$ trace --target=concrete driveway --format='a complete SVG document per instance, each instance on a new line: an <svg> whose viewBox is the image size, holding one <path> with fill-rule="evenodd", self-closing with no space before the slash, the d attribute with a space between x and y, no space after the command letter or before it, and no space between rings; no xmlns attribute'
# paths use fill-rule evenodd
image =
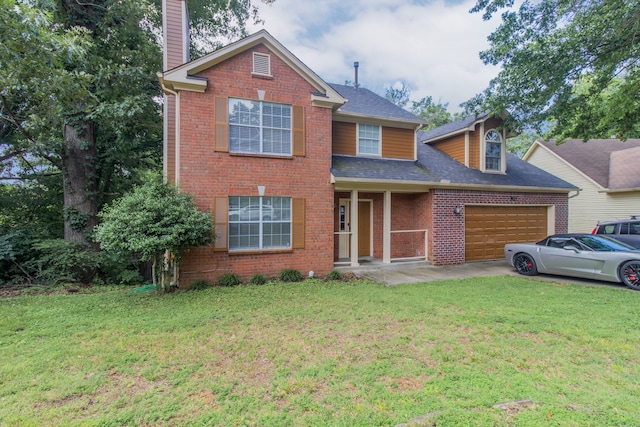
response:
<svg viewBox="0 0 640 427"><path fill-rule="evenodd" d="M504 260L478 261L468 262L464 264L448 266L434 266L426 262L401 262L389 264L383 264L375 260L364 262L358 267L341 267L337 269L342 272L351 272L358 276L389 286L402 284L477 277L513 275L511 276L521 276ZM572 283L596 285L608 285L628 289L621 284L560 276L540 274L532 277L536 279L562 283Z"/></svg>

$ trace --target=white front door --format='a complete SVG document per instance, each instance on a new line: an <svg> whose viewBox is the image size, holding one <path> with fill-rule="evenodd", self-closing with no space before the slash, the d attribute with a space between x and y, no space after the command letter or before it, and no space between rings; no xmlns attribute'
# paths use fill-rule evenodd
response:
<svg viewBox="0 0 640 427"><path fill-rule="evenodd" d="M350 234L345 234L351 231L350 224L350 199L339 199L339 224L338 228L340 233L346 233L339 235L339 259L350 258Z"/></svg>

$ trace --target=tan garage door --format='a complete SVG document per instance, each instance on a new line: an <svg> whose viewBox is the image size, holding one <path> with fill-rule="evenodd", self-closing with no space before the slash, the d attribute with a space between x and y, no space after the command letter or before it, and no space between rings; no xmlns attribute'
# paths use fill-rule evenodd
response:
<svg viewBox="0 0 640 427"><path fill-rule="evenodd" d="M547 236L547 206L465 206L465 261L476 260L499 259L504 257L504 245L508 243L540 241Z"/></svg>

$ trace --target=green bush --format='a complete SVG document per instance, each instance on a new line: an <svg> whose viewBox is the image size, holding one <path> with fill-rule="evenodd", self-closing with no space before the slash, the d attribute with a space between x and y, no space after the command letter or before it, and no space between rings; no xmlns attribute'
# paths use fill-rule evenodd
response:
<svg viewBox="0 0 640 427"><path fill-rule="evenodd" d="M249 283L253 285L263 285L267 283L267 278L261 274L255 274L250 278Z"/></svg>
<svg viewBox="0 0 640 427"><path fill-rule="evenodd" d="M207 280L203 279L201 279L194 281L191 285L191 289L196 291L203 290L209 288L213 286L213 283Z"/></svg>
<svg viewBox="0 0 640 427"><path fill-rule="evenodd" d="M330 280L339 281L337 280L342 280L342 273L337 270L333 269L327 275L327 279Z"/></svg>
<svg viewBox="0 0 640 427"><path fill-rule="evenodd" d="M298 270L292 269L285 269L281 271L279 276L281 281L286 282L298 282L303 280L303 276Z"/></svg>
<svg viewBox="0 0 640 427"><path fill-rule="evenodd" d="M41 254L38 258L31 260L24 265L36 271L36 278L39 283L50 285L55 285L64 282L73 282L90 283L100 266L101 256L99 252L80 244L66 241L62 239L49 239L34 244L33 248Z"/></svg>
<svg viewBox="0 0 640 427"><path fill-rule="evenodd" d="M222 275L218 280L218 284L221 286L230 287L237 286L242 284L242 281L239 275L235 273L229 273Z"/></svg>

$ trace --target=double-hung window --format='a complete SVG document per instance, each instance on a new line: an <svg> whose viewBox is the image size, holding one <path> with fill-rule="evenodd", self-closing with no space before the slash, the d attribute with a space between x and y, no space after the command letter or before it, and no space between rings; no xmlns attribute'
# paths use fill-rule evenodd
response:
<svg viewBox="0 0 640 427"><path fill-rule="evenodd" d="M362 155L381 156L381 147L380 126L367 124L358 124L358 154Z"/></svg>
<svg viewBox="0 0 640 427"><path fill-rule="evenodd" d="M281 155L292 155L292 109L291 105L271 103L260 101L229 98L229 152Z"/></svg>
<svg viewBox="0 0 640 427"><path fill-rule="evenodd" d="M228 196L229 250L253 250L276 249L287 249L292 247L292 205L290 197Z"/></svg>
<svg viewBox="0 0 640 427"><path fill-rule="evenodd" d="M485 166L486 170L499 171L501 170L502 139L499 133L495 130L491 130L486 133L485 140L486 147Z"/></svg>

